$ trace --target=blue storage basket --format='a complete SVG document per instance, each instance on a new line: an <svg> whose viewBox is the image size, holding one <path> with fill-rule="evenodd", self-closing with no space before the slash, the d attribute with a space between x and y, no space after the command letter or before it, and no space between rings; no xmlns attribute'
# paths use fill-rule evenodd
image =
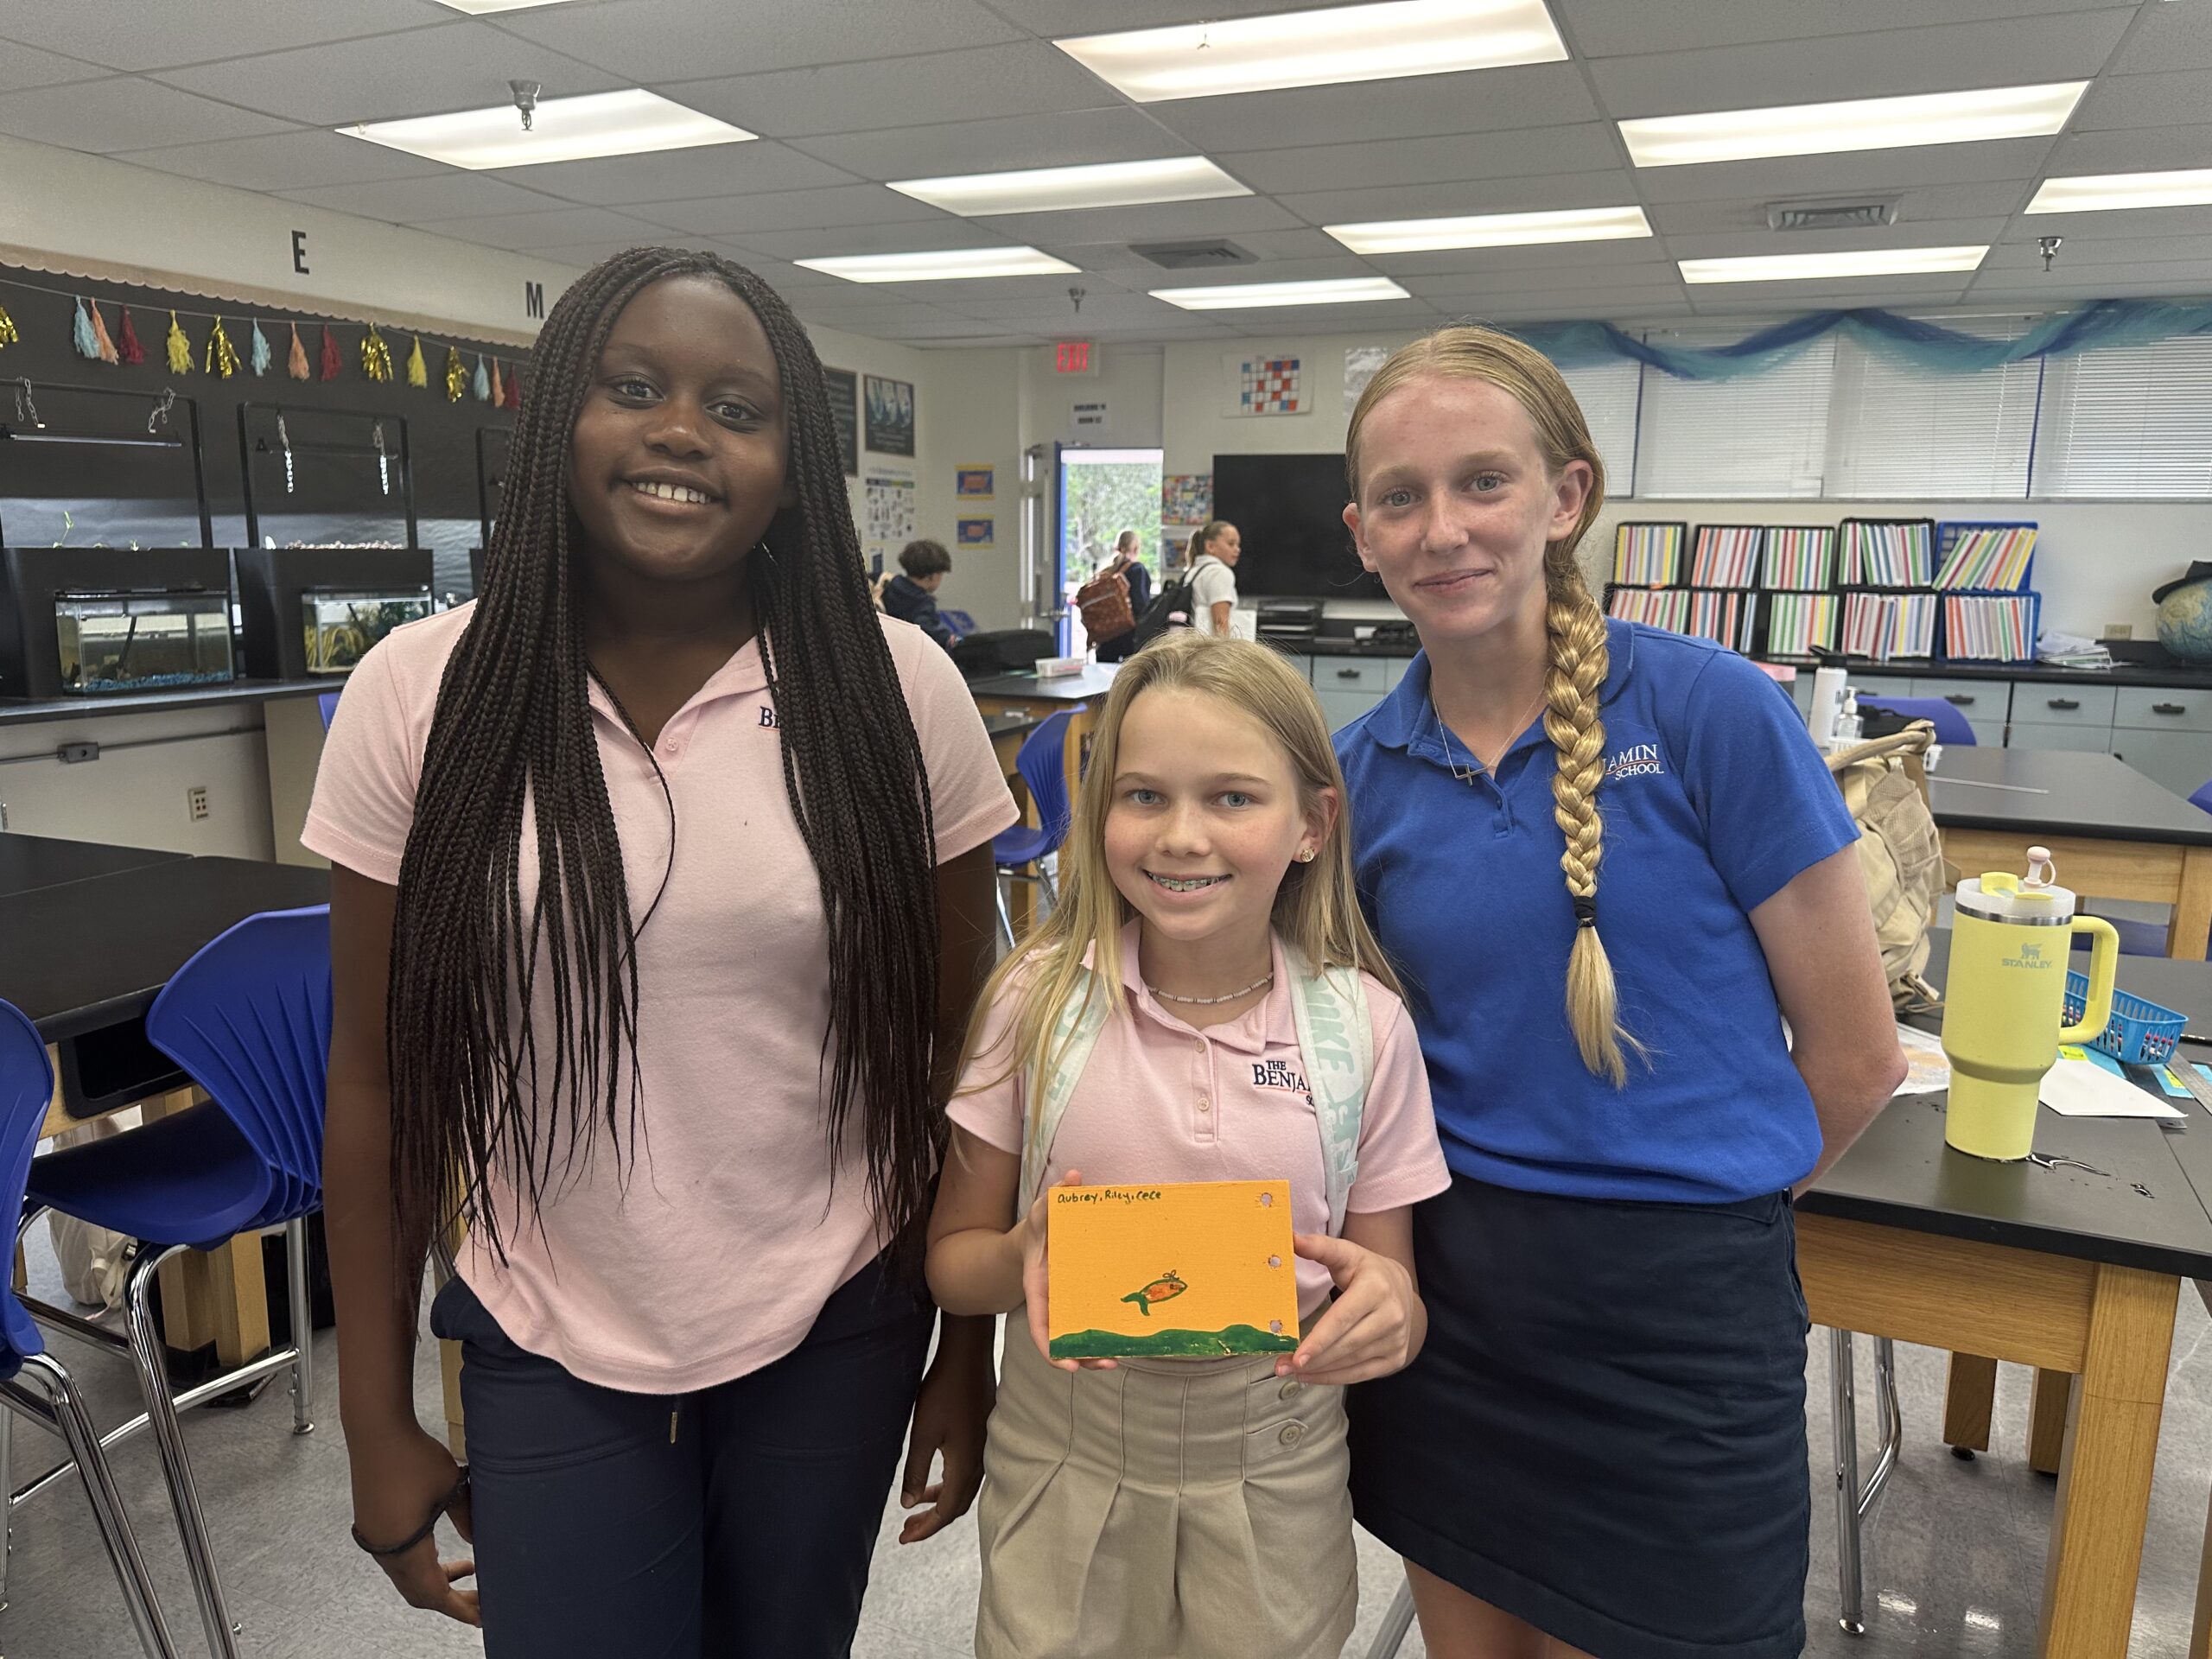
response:
<svg viewBox="0 0 2212 1659"><path fill-rule="evenodd" d="M2115 988L2110 1020L2104 1033L2090 1045L2126 1064L2158 1064L2173 1054L2186 1021L2183 1014ZM2069 1024L2078 1023L2087 1007L2088 977L2079 971L2068 972L2064 1015Z"/></svg>

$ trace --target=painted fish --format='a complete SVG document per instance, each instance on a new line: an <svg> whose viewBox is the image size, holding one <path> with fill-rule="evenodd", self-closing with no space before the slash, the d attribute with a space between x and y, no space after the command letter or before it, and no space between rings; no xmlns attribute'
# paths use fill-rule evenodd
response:
<svg viewBox="0 0 2212 1659"><path fill-rule="evenodd" d="M1188 1288L1187 1284L1171 1269L1162 1276L1121 1300L1125 1302L1136 1304L1141 1313L1149 1318L1149 1305L1168 1300L1181 1294Z"/></svg>

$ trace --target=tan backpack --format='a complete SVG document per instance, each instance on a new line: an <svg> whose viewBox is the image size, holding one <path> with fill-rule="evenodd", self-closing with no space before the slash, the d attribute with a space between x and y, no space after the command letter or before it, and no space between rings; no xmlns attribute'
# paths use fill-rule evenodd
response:
<svg viewBox="0 0 2212 1659"><path fill-rule="evenodd" d="M1856 844L1893 1003L1899 1011L1924 1010L1940 1005L1941 996L1922 976L1930 956L1929 932L1946 881L1940 836L1928 804L1923 758L1935 739L1934 728L1928 721L1916 721L1899 733L1864 742L1827 756L1827 764L1863 836Z"/></svg>

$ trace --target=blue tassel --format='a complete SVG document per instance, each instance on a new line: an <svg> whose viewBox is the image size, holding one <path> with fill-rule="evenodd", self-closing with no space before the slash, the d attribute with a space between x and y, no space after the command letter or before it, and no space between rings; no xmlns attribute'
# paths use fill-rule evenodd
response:
<svg viewBox="0 0 2212 1659"><path fill-rule="evenodd" d="M483 357L480 353L473 382L473 394L477 401L488 402L491 397L491 390L489 374Z"/></svg>
<svg viewBox="0 0 2212 1659"><path fill-rule="evenodd" d="M73 326L74 347L80 356L91 360L99 360L101 354L86 302L81 297L76 301Z"/></svg>
<svg viewBox="0 0 2212 1659"><path fill-rule="evenodd" d="M271 365L272 359L271 348L260 328L257 319L252 327L250 348L250 361L251 372L257 377L264 374Z"/></svg>

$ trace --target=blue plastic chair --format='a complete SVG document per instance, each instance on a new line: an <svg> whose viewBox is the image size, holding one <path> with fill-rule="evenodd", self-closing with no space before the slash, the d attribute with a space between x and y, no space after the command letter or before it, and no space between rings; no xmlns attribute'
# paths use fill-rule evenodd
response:
<svg viewBox="0 0 2212 1659"><path fill-rule="evenodd" d="M2168 928L2162 925L2128 919L2110 918L2119 936L2121 954L2150 957L2164 957L2167 951ZM2205 812L2212 813L2212 781L2209 781L2187 798L2191 804ZM2208 949L2208 959L2212 959L2212 949Z"/></svg>
<svg viewBox="0 0 2212 1659"><path fill-rule="evenodd" d="M0 1281L0 1429L12 1423L12 1412L20 1412L56 1433L66 1444L86 1492L143 1648L150 1659L178 1659L178 1649L163 1618L147 1569L89 1411L68 1370L46 1351L42 1333L9 1283ZM23 1209L26 1179L53 1092L54 1079L44 1045L30 1021L13 1006L0 1001L0 1191L10 1196L18 1213ZM0 1524L17 1499L0 1491ZM0 1469L11 1437L0 1431ZM0 1586L4 1584L5 1542L0 1541Z"/></svg>
<svg viewBox="0 0 2212 1659"><path fill-rule="evenodd" d="M318 703L322 728L327 734L339 703L340 692L334 690L318 695Z"/></svg>
<svg viewBox="0 0 2212 1659"><path fill-rule="evenodd" d="M174 975L145 1017L148 1039L180 1064L210 1099L128 1134L50 1154L29 1168L29 1200L142 1241L125 1283L125 1337L35 1302L36 1316L130 1355L138 1374L210 1645L218 1659L237 1659L233 1635L179 1422L178 1412L283 1368L293 1371L295 1434L311 1433L312 1350L305 1218L321 1205L321 1166L332 1002L327 906L251 916L210 943ZM213 1248L235 1234L285 1225L291 1343L172 1398L149 1296L159 1265L189 1248Z"/></svg>
<svg viewBox="0 0 2212 1659"><path fill-rule="evenodd" d="M1942 698L1898 697L1885 696L1870 697L1863 695L1857 699L1860 710L1878 709L1912 719L1927 720L1933 724L1937 742L1961 747L1975 747L1977 740L1970 724L1956 708Z"/></svg>
<svg viewBox="0 0 2212 1659"><path fill-rule="evenodd" d="M993 854L1000 881L995 884L1002 937L1010 950L1015 940L1002 882L1012 880L1037 881L1049 897L1057 897L1041 861L1058 849L1071 823L1071 806L1066 785L1065 748L1072 712L1064 711L1051 715L1024 739L1015 763L1035 806L1040 826L1017 825L994 837Z"/></svg>

